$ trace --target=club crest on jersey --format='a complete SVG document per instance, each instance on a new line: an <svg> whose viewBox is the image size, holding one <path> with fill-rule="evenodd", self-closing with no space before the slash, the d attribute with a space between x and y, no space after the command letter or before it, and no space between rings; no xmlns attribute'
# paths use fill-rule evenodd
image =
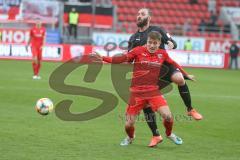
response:
<svg viewBox="0 0 240 160"><path fill-rule="evenodd" d="M158 58L162 58L162 54L158 54L158 56L157 54Z"/></svg>

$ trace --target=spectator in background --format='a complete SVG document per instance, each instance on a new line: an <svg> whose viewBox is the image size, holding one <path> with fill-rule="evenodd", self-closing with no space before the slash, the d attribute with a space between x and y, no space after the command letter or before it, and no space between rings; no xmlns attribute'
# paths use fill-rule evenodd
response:
<svg viewBox="0 0 240 160"><path fill-rule="evenodd" d="M208 11L209 11L212 12L210 11L216 12L216 0L208 0Z"/></svg>
<svg viewBox="0 0 240 160"><path fill-rule="evenodd" d="M187 19L184 23L183 28L184 35L186 35L186 33L192 30L191 19Z"/></svg>
<svg viewBox="0 0 240 160"><path fill-rule="evenodd" d="M75 8L72 8L70 13L69 11L69 33L71 37L73 35L75 38L76 40L77 36L77 30L78 24L79 14L77 13Z"/></svg>
<svg viewBox="0 0 240 160"><path fill-rule="evenodd" d="M183 35L183 30L182 26L178 23L174 26L176 27L173 29L173 34L176 35Z"/></svg>
<svg viewBox="0 0 240 160"><path fill-rule="evenodd" d="M204 19L201 19L201 23L200 21L198 28L198 31L202 32L201 33L202 35L205 31L206 29L206 23Z"/></svg>
<svg viewBox="0 0 240 160"><path fill-rule="evenodd" d="M192 4L198 4L198 0L189 0L189 3Z"/></svg>
<svg viewBox="0 0 240 160"><path fill-rule="evenodd" d="M210 24L213 26L215 26L218 18L216 13L213 11L211 11L210 14Z"/></svg>
<svg viewBox="0 0 240 160"><path fill-rule="evenodd" d="M192 43L190 39L189 38L186 42L185 40L184 46L184 50L187 51L191 51L192 49Z"/></svg>
<svg viewBox="0 0 240 160"><path fill-rule="evenodd" d="M238 69L238 60L239 48L236 43L236 41L234 41L230 47L230 52L229 50L231 61L230 59L230 64L229 68L232 69L233 67L232 66L234 61L235 65L235 69Z"/></svg>
<svg viewBox="0 0 240 160"><path fill-rule="evenodd" d="M91 0L80 0L80 2L87 3L89 3L93 1Z"/></svg>

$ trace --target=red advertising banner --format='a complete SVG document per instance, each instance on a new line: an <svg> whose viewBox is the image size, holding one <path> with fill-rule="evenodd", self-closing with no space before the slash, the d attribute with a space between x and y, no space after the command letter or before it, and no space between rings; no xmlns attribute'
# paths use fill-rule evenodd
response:
<svg viewBox="0 0 240 160"><path fill-rule="evenodd" d="M228 55L220 52L207 52L189 51L169 50L169 55L181 65L186 67L207 68L227 68L228 64ZM43 53L43 60L48 61L60 61L65 62L73 58L92 53L94 51L96 51L103 55L108 55L113 56L117 54L125 52L119 49L113 51L107 52L101 47L94 46L88 45L79 45L63 44L61 45L48 45L44 46ZM0 43L0 59L9 59L30 60L32 56L30 46L27 50L25 44L18 44Z"/></svg>
<svg viewBox="0 0 240 160"><path fill-rule="evenodd" d="M80 45L74 45L65 44L61 45L46 45L44 46L42 56L43 56L43 60L50 61L67 61L75 57L91 53L92 51L92 46L84 45L86 46ZM0 59L14 59L25 60L29 60L32 58L32 54L31 49L29 46L27 49L25 44L16 44L4 43L0 43Z"/></svg>
<svg viewBox="0 0 240 160"><path fill-rule="evenodd" d="M0 28L0 42L5 43L16 43L20 44L27 43L29 39L29 34L30 34L29 30L19 29L4 29Z"/></svg>
<svg viewBox="0 0 240 160"><path fill-rule="evenodd" d="M26 48L26 45L22 44L15 44L1 43L0 46L0 59L15 59L30 60L32 57L32 53L30 47ZM42 56L43 54L43 60L54 61L62 61L64 56L63 51L63 46L61 45L46 45L45 47L44 45Z"/></svg>
<svg viewBox="0 0 240 160"><path fill-rule="evenodd" d="M207 52L214 52L225 53L229 53L229 50L231 45L233 41L234 40L228 39L206 39L205 50ZM239 41L237 43L240 47L240 41Z"/></svg>

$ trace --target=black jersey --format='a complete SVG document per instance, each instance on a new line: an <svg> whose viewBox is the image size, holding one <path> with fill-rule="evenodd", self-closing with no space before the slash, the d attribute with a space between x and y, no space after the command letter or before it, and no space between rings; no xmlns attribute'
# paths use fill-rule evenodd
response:
<svg viewBox="0 0 240 160"><path fill-rule="evenodd" d="M160 49L165 49L164 45L168 43L166 42L169 41L173 42L174 46L174 49L177 48L177 44L176 43L171 37L169 33L168 33L162 28L155 26L149 26L148 29L147 29L143 32L139 32L139 31L132 35L129 40L128 50L130 51L132 49L138 46L141 46L146 44L147 42L148 33L152 32L150 31L155 31L159 32L162 36L161 45L160 44Z"/></svg>

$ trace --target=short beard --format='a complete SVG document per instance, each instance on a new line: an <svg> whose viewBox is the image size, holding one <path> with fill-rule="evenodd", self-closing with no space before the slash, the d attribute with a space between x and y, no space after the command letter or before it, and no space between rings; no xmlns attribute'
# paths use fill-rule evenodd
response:
<svg viewBox="0 0 240 160"><path fill-rule="evenodd" d="M148 23L148 18L146 18L142 20L142 22L137 23L137 25L140 29L141 28L147 25Z"/></svg>

